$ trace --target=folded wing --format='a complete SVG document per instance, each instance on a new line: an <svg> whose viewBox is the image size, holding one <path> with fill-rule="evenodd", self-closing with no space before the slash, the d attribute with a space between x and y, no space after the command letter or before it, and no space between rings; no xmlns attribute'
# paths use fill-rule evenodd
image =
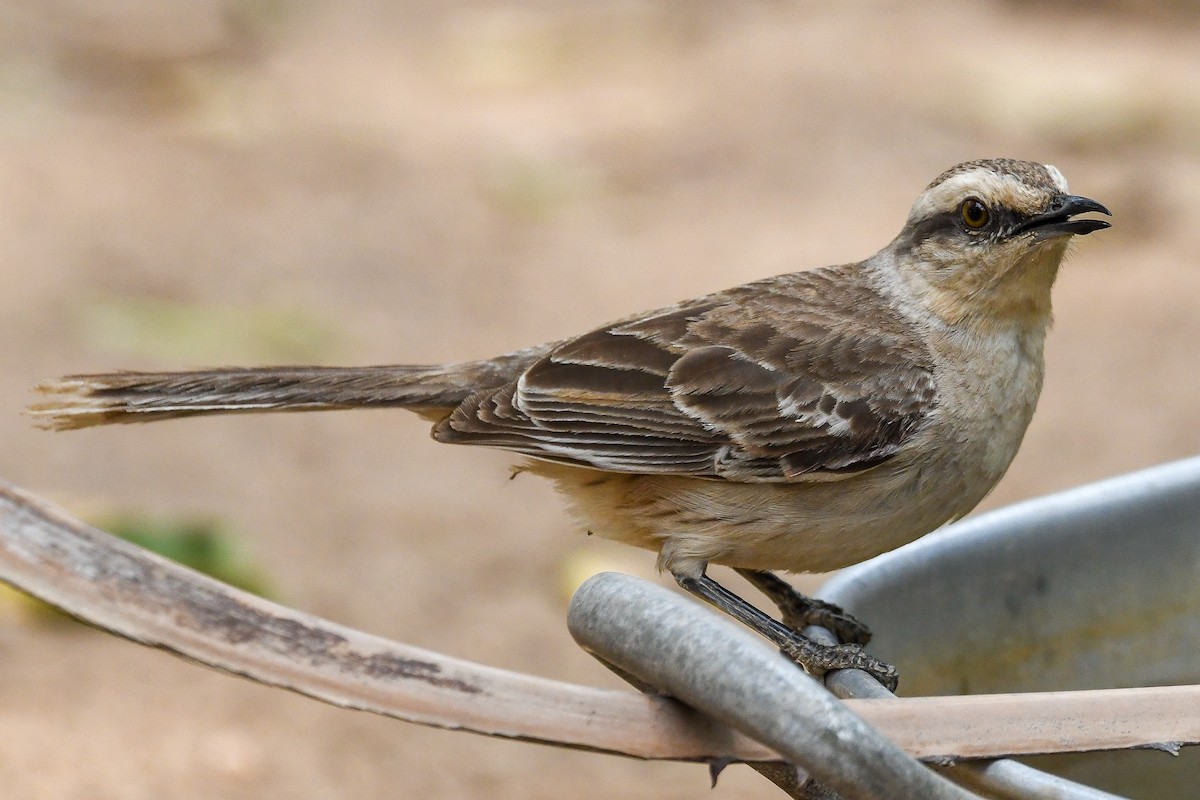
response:
<svg viewBox="0 0 1200 800"><path fill-rule="evenodd" d="M439 441L497 446L547 460L620 472L686 475L745 482L811 480L870 469L896 454L935 411L935 387L931 359L906 322L862 282L844 274L855 267L839 267L776 277L611 325L559 344L527 368L517 381L472 395L434 429Z"/></svg>

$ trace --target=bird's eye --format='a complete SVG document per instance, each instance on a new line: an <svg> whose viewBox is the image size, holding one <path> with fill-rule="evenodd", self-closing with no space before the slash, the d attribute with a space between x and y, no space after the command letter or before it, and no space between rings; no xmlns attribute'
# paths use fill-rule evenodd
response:
<svg viewBox="0 0 1200 800"><path fill-rule="evenodd" d="M985 204L981 201L975 198L969 198L963 202L960 208L960 213L964 224L970 229L977 230L985 226L988 222L990 218L990 214Z"/></svg>

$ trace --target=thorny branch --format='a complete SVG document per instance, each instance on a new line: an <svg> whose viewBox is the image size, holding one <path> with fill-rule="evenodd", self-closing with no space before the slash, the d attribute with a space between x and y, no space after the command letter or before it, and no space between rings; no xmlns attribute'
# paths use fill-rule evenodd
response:
<svg viewBox="0 0 1200 800"><path fill-rule="evenodd" d="M114 634L262 683L289 689L326 702L427 725L639 758L727 763L778 761L776 753L669 698L579 686L479 665L374 636L243 593L90 527L17 488L0 482L0 579ZM910 754L921 759L984 758L1015 754L1131 748L1200 742L1200 686L1011 695L844 701L848 706Z"/></svg>

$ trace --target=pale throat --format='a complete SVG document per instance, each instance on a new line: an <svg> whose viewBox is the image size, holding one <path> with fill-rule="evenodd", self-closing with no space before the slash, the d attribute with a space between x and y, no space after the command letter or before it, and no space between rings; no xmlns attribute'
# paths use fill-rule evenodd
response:
<svg viewBox="0 0 1200 800"><path fill-rule="evenodd" d="M987 332L1012 330L1044 332L1051 322L1051 291L1068 244L1067 236L1013 252L997 252L985 263L963 265L961 260L942 269L936 267L940 253L918 253L918 258L934 268L922 270L928 307L943 323L954 326L964 326Z"/></svg>

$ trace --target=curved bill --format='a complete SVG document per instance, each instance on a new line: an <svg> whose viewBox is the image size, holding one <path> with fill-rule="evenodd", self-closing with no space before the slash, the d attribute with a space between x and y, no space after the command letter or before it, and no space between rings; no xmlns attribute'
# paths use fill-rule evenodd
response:
<svg viewBox="0 0 1200 800"><path fill-rule="evenodd" d="M1025 220L1013 230L1014 234L1032 231L1040 238L1046 238L1065 235L1085 235L1089 233L1111 227L1111 222L1094 218L1074 219L1075 215L1091 212L1096 212L1111 216L1111 212L1101 203L1086 197L1074 195L1058 195L1052 201L1046 211Z"/></svg>

